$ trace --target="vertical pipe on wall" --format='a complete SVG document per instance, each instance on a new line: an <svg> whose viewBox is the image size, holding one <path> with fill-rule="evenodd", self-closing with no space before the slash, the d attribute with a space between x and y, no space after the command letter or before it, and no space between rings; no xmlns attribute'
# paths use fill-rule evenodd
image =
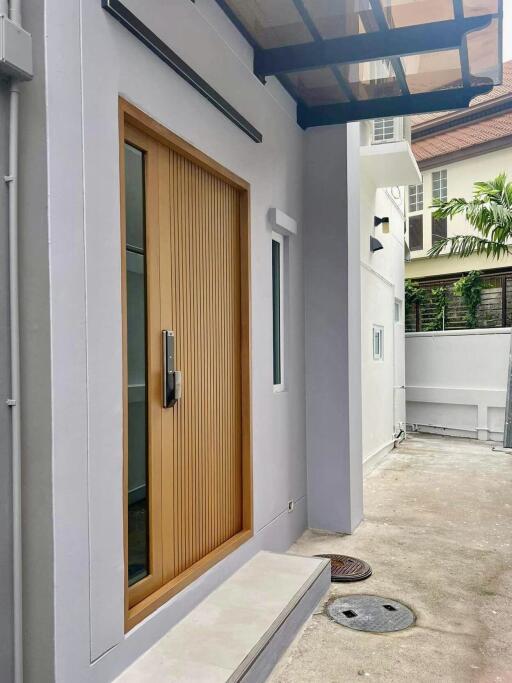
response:
<svg viewBox="0 0 512 683"><path fill-rule="evenodd" d="M22 683L23 679L22 599L22 534L21 511L21 439L20 416L20 353L18 275L18 164L19 130L19 85L13 78L10 85L9 146L9 167L7 176L9 209L9 272L10 306L11 395L8 402L11 410L12 438L12 494L13 516L13 590L14 612L13 626L14 634L14 663L15 683ZM9 18L16 24L21 26L21 0L9 0Z"/></svg>
<svg viewBox="0 0 512 683"><path fill-rule="evenodd" d="M18 289L18 133L19 111L19 90L16 82L12 81L10 89L9 169L8 181L9 213L10 323L11 353L11 395L10 399L12 432L12 476L13 490L12 494L13 514L13 586L14 608L14 648L15 682L22 683L22 605L21 494L21 441L20 418L20 370L19 347L19 312Z"/></svg>

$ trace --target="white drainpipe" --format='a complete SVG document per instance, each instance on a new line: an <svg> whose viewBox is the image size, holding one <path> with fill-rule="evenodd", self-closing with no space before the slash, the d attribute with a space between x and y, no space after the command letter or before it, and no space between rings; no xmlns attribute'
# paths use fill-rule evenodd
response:
<svg viewBox="0 0 512 683"><path fill-rule="evenodd" d="M19 136L19 86L16 80L12 78L10 86L9 151L9 167L7 176L9 209L9 257L11 372L11 394L8 401L11 411L12 433L12 493L13 515L13 591L14 613L14 657L15 683L23 683L23 638L22 615L22 533L21 510L21 440L20 417L20 357L18 267L18 158ZM11 20L21 27L21 0L0 0L0 12L8 9Z"/></svg>

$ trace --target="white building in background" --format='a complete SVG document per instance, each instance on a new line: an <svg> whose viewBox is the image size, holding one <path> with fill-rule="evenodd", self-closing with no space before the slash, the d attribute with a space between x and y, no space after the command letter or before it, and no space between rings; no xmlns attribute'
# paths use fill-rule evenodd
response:
<svg viewBox="0 0 512 683"><path fill-rule="evenodd" d="M509 272L512 267L512 255L496 260L476 255L463 259L442 255L432 260L426 255L437 237L471 234L472 229L461 215L451 220L433 220L431 207L434 199L446 200L457 197L472 198L475 182L491 180L504 172L512 182L512 60L503 64L503 83L489 93L475 99L467 110L421 115L412 118L412 149L422 174L421 184L409 187L407 236L411 259L406 263L406 277L415 280L427 278L436 279L473 270L502 272Z"/></svg>
<svg viewBox="0 0 512 683"><path fill-rule="evenodd" d="M499 67L486 81L475 63L469 87L453 87L453 71L443 61L424 59L434 35L428 24L412 26L407 3L373 3L375 11L353 11L352 3L326 2L293 3L222 0L66 0L23 0L23 23L18 0L0 0L0 151L1 155L0 256L11 280L0 288L0 318L8 344L1 345L0 370L5 387L1 416L0 617L1 683L108 683L130 668L141 655L158 677L179 669L187 682L199 668L205 680L263 680L325 592L330 578L327 562L266 554L249 590L235 592L236 607L221 605L230 658L218 664L219 638L201 617L180 646L163 653L150 649L262 550L283 554L307 528L353 534L363 517L363 465L389 450L403 423L403 222L401 186L419 181L402 119L380 119L373 129L356 121L461 106L499 80ZM428 10L414 19L443 22L446 47L459 64L469 23L474 36L491 21L471 6L463 17L441 14L425 0ZM261 574L270 581L276 604L270 620L266 602L253 600ZM500 15L491 25L496 45L501 39ZM367 69L378 50L384 69Z"/></svg>
<svg viewBox="0 0 512 683"><path fill-rule="evenodd" d="M361 271L362 425L363 459L367 470L394 446L396 440L404 435L406 418L405 412L404 295L405 203L406 186L418 182L420 173L411 151L409 120L402 118L386 118L361 124Z"/></svg>

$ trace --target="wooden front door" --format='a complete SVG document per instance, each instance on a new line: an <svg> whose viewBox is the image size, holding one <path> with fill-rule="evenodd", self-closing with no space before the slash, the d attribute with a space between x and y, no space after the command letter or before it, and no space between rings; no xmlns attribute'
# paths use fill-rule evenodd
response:
<svg viewBox="0 0 512 683"><path fill-rule="evenodd" d="M122 102L123 235L125 310L125 394L127 626L133 625L251 535L249 357L248 185L132 108ZM181 373L181 397L165 408L165 377L175 369ZM174 343L171 365L166 358L165 336L171 333Z"/></svg>

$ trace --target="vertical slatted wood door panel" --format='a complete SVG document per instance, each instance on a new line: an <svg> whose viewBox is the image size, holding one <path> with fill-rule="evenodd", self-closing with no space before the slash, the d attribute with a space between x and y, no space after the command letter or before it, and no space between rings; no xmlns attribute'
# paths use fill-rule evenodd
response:
<svg viewBox="0 0 512 683"><path fill-rule="evenodd" d="M131 628L252 535L250 367L250 317L249 184L155 122L125 101L120 99L121 189L124 330L125 474L126 629ZM128 430L129 394L128 342L140 338L141 328L127 325L128 302L127 273L125 199L136 197L133 184L125 185L125 141L143 155L143 190L146 226L146 242L129 246L145 259L146 352L147 378L147 476L149 492L149 511L147 515L148 575L130 582L131 556L139 552L140 537L130 533L130 466ZM162 408L162 368L161 330L173 329L176 336L176 368L183 372L183 395L173 408Z"/></svg>
<svg viewBox="0 0 512 683"><path fill-rule="evenodd" d="M174 407L163 412L162 471L164 581L168 581L182 573L242 530L242 414L241 348L240 191L217 176L171 149L162 147L160 168L162 327L174 330L176 337L176 366L183 374L182 397Z"/></svg>

